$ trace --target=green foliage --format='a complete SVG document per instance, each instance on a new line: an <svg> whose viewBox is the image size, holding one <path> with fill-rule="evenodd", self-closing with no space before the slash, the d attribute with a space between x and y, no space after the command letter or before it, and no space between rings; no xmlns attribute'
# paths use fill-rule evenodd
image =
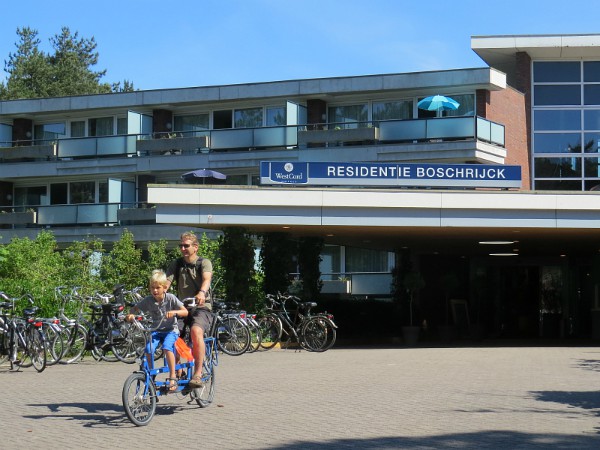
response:
<svg viewBox="0 0 600 450"><path fill-rule="evenodd" d="M64 281L67 287L80 287L79 292L84 295L92 295L96 292L104 290L104 286L100 277L100 266L102 259L103 247L102 242L96 239L93 239L88 241L74 242L61 252L64 268Z"/></svg>
<svg viewBox="0 0 600 450"><path fill-rule="evenodd" d="M254 308L257 302L257 298L252 296L257 294L255 272L254 247L254 243L246 229L238 227L231 227L225 229L220 242L221 261L223 268L223 281L226 299L233 302L240 302L243 308L250 310Z"/></svg>
<svg viewBox="0 0 600 450"><path fill-rule="evenodd" d="M41 231L33 241L28 238L15 238L4 248L10 256L0 262L0 289L12 297L21 297L27 294L31 294L35 301L36 305L41 307L41 313L45 315L54 314L58 308L54 295L54 288L64 282L65 267L60 255L56 250L57 246L53 234L48 231ZM22 308L28 305L25 300L18 307Z"/></svg>
<svg viewBox="0 0 600 450"><path fill-rule="evenodd" d="M208 259L211 261L213 268L213 277L212 284L213 296L219 297L223 297L225 293L224 283L220 281L220 276L223 272L220 251L220 244L218 240L212 240L207 237L204 232L199 238L198 256Z"/></svg>
<svg viewBox="0 0 600 450"><path fill-rule="evenodd" d="M300 239L298 247L298 266L302 283L301 298L308 301L316 301L319 297L322 286L320 267L320 263L322 259L320 255L323 249L324 243L323 239L318 237L304 237Z"/></svg>
<svg viewBox="0 0 600 450"><path fill-rule="evenodd" d="M262 235L262 244L260 252L260 262L264 275L263 288L266 293L275 294L278 292L286 292L290 284L290 273L295 272L294 267L294 257L297 251L297 243L290 238L288 233L273 232L271 233L266 233Z"/></svg>
<svg viewBox="0 0 600 450"><path fill-rule="evenodd" d="M147 265L142 259L142 250L136 247L133 234L125 228L119 240L115 242L111 251L103 257L101 267L101 275L104 285L108 292L111 292L115 285L120 284L124 284L126 288L131 288L137 286L147 286L148 282L149 272L147 272Z"/></svg>
<svg viewBox="0 0 600 450"><path fill-rule="evenodd" d="M50 38L50 43L55 53L44 53L39 47L41 42L38 36L38 31L27 27L16 29L19 40L15 45L18 50L14 53L9 53L4 70L8 75L6 84L0 82L0 100L35 98L40 98L107 93L112 92L133 91L133 84L125 79L122 87L120 82L111 84L101 83L100 79L105 76L107 70L93 71L92 67L98 64L99 55L96 49L97 45L94 38L80 38L78 32L72 33L68 27L63 27L60 33Z"/></svg>

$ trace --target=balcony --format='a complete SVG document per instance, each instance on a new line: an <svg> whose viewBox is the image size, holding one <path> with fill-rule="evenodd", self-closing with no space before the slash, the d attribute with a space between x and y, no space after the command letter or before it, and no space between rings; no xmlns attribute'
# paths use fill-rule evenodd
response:
<svg viewBox="0 0 600 450"><path fill-rule="evenodd" d="M376 145L384 147L388 145L457 142L464 141L491 144L500 150L504 148L505 126L474 116L380 121L360 123L297 125L254 128L220 129L160 135L143 134L61 139L55 142L48 142L30 146L0 147L0 160L13 161L49 159L66 160L111 157L140 157L160 155L187 155L201 153L267 149L280 150L338 146ZM308 127L327 127L324 129L312 129Z"/></svg>
<svg viewBox="0 0 600 450"><path fill-rule="evenodd" d="M179 154L187 153L190 154L197 153L209 148L209 136L185 137L172 136L168 133L165 137L154 139L144 139L136 141L136 149L138 155L156 155Z"/></svg>
<svg viewBox="0 0 600 450"><path fill-rule="evenodd" d="M16 225L22 226L23 225L31 225L36 223L37 213L34 211L10 212L6 212L2 211L4 212L0 212L0 225L7 225L11 226Z"/></svg>

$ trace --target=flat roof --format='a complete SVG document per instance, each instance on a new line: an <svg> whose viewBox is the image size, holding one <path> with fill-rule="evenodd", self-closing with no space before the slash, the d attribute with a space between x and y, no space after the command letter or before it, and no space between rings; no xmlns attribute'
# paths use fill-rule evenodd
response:
<svg viewBox="0 0 600 450"><path fill-rule="evenodd" d="M519 52L526 52L533 59L600 59L600 34L563 34L559 35L508 35L486 36L471 36L471 49L491 67L498 69L510 76L515 73L515 55Z"/></svg>

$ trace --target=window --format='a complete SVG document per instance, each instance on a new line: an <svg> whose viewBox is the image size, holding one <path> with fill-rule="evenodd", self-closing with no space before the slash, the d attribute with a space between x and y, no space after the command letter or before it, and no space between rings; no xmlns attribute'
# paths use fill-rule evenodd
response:
<svg viewBox="0 0 600 450"><path fill-rule="evenodd" d="M534 153L581 153L581 133L534 133L534 142L533 149Z"/></svg>
<svg viewBox="0 0 600 450"><path fill-rule="evenodd" d="M569 158L535 158L535 162L534 169L536 177L547 178L568 178L581 177L581 158L577 157L573 157Z"/></svg>
<svg viewBox="0 0 600 450"><path fill-rule="evenodd" d="M177 132L181 132L188 133L198 131L205 131L209 129L209 114L195 114L197 115L174 116L174 126L173 130Z"/></svg>
<svg viewBox="0 0 600 450"><path fill-rule="evenodd" d="M124 117L122 118L118 118L117 121L117 134L120 135L124 135L128 134L128 124L127 119L128 118Z"/></svg>
<svg viewBox="0 0 600 450"><path fill-rule="evenodd" d="M38 124L34 126L34 137L36 145L42 145L47 143L47 141L54 141L58 139L66 137L66 127L64 122L57 122L59 123L43 124Z"/></svg>
<svg viewBox="0 0 600 450"><path fill-rule="evenodd" d="M71 182L69 186L70 198L70 204L91 203L95 203L95 183L93 180L88 182Z"/></svg>
<svg viewBox="0 0 600 450"><path fill-rule="evenodd" d="M34 187L16 187L14 190L14 206L36 206L43 205L47 204L47 186L36 186Z"/></svg>
<svg viewBox="0 0 600 450"><path fill-rule="evenodd" d="M580 66L579 62L546 62L536 61L533 65L533 78L535 83L548 82L572 82L579 83L581 80Z"/></svg>
<svg viewBox="0 0 600 450"><path fill-rule="evenodd" d="M538 106L553 105L581 105L581 89L580 85L541 85L534 87L534 105Z"/></svg>
<svg viewBox="0 0 600 450"><path fill-rule="evenodd" d="M388 271L388 252L375 250L350 247L346 247L345 254L345 272L384 272Z"/></svg>
<svg viewBox="0 0 600 450"><path fill-rule="evenodd" d="M224 110L220 111L213 111L213 129L225 129L233 127L232 114L232 110Z"/></svg>
<svg viewBox="0 0 600 450"><path fill-rule="evenodd" d="M374 122L388 120L394 120L411 119L413 115L413 101L396 101L392 102L374 102L372 106L372 119Z"/></svg>
<svg viewBox="0 0 600 450"><path fill-rule="evenodd" d="M332 126L345 129L352 128L357 128L360 126L365 126L368 120L368 111L367 104L360 104L358 105L337 106L328 108L328 123Z"/></svg>
<svg viewBox="0 0 600 450"><path fill-rule="evenodd" d="M88 124L89 130L88 136L106 136L114 134L114 117L105 117L103 118L97 118L89 119Z"/></svg>
<svg viewBox="0 0 600 450"><path fill-rule="evenodd" d="M263 120L262 113L262 108L250 108L246 109L239 109L234 111L234 122L235 128L255 128L262 127Z"/></svg>
<svg viewBox="0 0 600 450"><path fill-rule="evenodd" d="M50 185L50 205L64 204L68 204L68 183L55 183Z"/></svg>
<svg viewBox="0 0 600 450"><path fill-rule="evenodd" d="M86 122L84 121L73 121L70 123L71 133L71 137L85 137L86 135Z"/></svg>
<svg viewBox="0 0 600 450"><path fill-rule="evenodd" d="M551 130L574 130L578 131L581 130L581 112L578 110L539 110L534 112L534 127L536 131Z"/></svg>
<svg viewBox="0 0 600 450"><path fill-rule="evenodd" d="M286 125L286 111L284 107L271 107L266 109L266 126L282 126Z"/></svg>

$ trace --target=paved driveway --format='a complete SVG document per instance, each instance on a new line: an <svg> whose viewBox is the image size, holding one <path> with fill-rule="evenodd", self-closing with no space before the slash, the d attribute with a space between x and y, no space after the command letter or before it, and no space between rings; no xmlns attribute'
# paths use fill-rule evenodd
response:
<svg viewBox="0 0 600 450"><path fill-rule="evenodd" d="M0 368L3 390L0 416L2 449L33 448L187 448L220 449L303 449L490 448L559 448L600 449L600 347L522 347L516 348L478 347L474 348L405 348L333 349L322 354L277 350L233 357L223 355L220 360L215 404L203 410L174 395L161 398L153 421L146 427L134 427L125 416L121 404L121 391L124 380L135 367L117 363L96 363L90 358L77 365L49 367L39 375L32 368L16 373Z"/></svg>

